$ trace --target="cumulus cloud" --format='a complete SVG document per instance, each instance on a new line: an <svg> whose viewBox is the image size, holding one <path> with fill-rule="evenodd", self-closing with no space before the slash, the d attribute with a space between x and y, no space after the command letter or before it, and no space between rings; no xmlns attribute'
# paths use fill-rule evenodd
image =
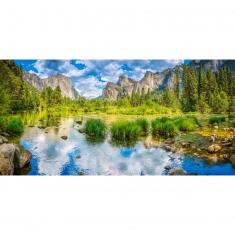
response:
<svg viewBox="0 0 235 235"><path fill-rule="evenodd" d="M66 76L70 77L79 93L89 98L93 98L101 95L103 87L105 86L107 82L117 82L118 78L122 75L130 77L135 80L139 80L145 75L146 71L159 72L165 69L173 67L178 64L183 63L183 60L38 60L32 64L31 68L27 68L27 70L30 70L35 73L42 78L54 76L59 73L63 74Z"/></svg>

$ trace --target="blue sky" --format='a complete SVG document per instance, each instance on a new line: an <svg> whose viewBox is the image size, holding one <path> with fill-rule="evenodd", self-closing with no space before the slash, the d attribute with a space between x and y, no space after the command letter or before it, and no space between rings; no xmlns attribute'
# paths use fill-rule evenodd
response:
<svg viewBox="0 0 235 235"><path fill-rule="evenodd" d="M24 70L37 74L39 77L44 78L50 77L60 73L71 78L75 88L77 89L80 94L88 98L94 98L99 96L102 94L102 90L105 86L107 82L117 82L118 78L122 75L130 77L135 80L140 80L144 75L146 71L151 71L155 72L164 70L164 69L173 67L178 64L184 63L184 60L16 60L16 63L22 66Z"/></svg>

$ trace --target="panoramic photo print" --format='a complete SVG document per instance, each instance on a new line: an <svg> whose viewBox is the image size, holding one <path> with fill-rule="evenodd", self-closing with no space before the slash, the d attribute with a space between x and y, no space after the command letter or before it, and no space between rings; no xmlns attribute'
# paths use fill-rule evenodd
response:
<svg viewBox="0 0 235 235"><path fill-rule="evenodd" d="M133 175L137 176L164 175L235 175L235 60L188 60L0 60L0 175Z"/></svg>

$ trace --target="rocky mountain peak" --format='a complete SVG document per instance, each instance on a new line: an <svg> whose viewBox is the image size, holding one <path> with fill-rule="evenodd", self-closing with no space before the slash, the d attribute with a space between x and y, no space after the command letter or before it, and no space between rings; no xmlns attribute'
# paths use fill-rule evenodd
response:
<svg viewBox="0 0 235 235"><path fill-rule="evenodd" d="M46 87L50 87L53 89L54 89L58 86L59 86L61 90L62 96L71 98L73 99L77 97L78 95L77 91L75 89L72 84L72 82L69 77L66 76L62 74L58 74L52 77L46 78L43 79L36 75L36 74L28 72L25 72L23 75L24 80L25 80L34 87L39 90L41 90L45 88Z"/></svg>

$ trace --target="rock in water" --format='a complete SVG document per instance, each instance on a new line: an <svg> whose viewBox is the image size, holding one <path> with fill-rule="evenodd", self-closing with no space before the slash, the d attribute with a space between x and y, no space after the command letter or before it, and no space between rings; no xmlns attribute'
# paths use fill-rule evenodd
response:
<svg viewBox="0 0 235 235"><path fill-rule="evenodd" d="M217 144L213 144L209 146L207 150L208 150L209 153L213 153L217 152L221 150L221 146L220 146Z"/></svg>
<svg viewBox="0 0 235 235"><path fill-rule="evenodd" d="M0 144L7 143L8 143L8 139L6 137L2 136L0 136Z"/></svg>
<svg viewBox="0 0 235 235"><path fill-rule="evenodd" d="M233 167L235 168L235 154L231 156L230 159L231 162Z"/></svg>
<svg viewBox="0 0 235 235"><path fill-rule="evenodd" d="M180 168L173 168L172 170L171 168L168 174L169 175L187 175L187 172Z"/></svg>
<svg viewBox="0 0 235 235"><path fill-rule="evenodd" d="M12 144L4 144L0 145L0 175L13 175L14 171L14 164L15 146Z"/></svg>
<svg viewBox="0 0 235 235"><path fill-rule="evenodd" d="M19 145L15 145L16 150L15 153L14 164L15 168L22 168L26 166L30 161L32 157L32 153L25 149Z"/></svg>
<svg viewBox="0 0 235 235"><path fill-rule="evenodd" d="M62 136L60 137L64 140L67 140L68 138L68 136Z"/></svg>

